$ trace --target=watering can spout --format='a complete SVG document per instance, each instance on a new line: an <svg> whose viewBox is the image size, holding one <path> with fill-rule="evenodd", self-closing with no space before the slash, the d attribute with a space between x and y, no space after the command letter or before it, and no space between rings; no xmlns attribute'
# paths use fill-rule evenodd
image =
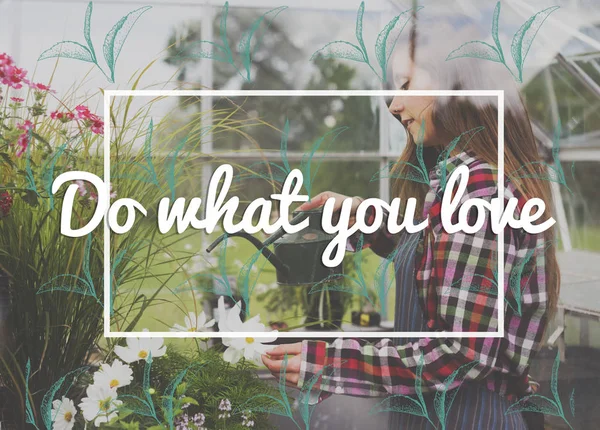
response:
<svg viewBox="0 0 600 430"><path fill-rule="evenodd" d="M236 233L228 234L224 234L220 236L211 244L205 249L209 253L215 248L227 237L234 237L236 236L244 238L254 245L273 266L279 271L288 275L289 271L289 267L282 262L271 250L267 248L268 244L264 244L259 240L253 236L247 233L243 232L238 232Z"/></svg>

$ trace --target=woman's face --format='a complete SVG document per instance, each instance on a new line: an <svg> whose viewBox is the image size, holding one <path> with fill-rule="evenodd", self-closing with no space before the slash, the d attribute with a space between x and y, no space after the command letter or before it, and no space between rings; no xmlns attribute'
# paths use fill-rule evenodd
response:
<svg viewBox="0 0 600 430"><path fill-rule="evenodd" d="M420 96L398 95L393 98L388 110L401 121L407 131L412 137L415 142L418 142L418 138L421 126L425 123L425 128L423 142L423 146L434 146L442 144L440 133L434 127L432 115L432 110L437 97L431 96ZM436 88L429 72L423 69L416 67L412 64L408 64L409 67L395 67L394 72L394 87L399 90L431 90Z"/></svg>

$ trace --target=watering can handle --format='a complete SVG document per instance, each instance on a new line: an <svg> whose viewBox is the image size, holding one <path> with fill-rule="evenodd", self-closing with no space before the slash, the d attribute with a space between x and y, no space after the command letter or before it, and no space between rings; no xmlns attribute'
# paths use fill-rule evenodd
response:
<svg viewBox="0 0 600 430"><path fill-rule="evenodd" d="M286 234L285 230L282 228L280 228L270 236L266 240L263 244L264 247L268 246ZM291 225L295 225L301 222L305 219L310 215L310 211L301 211L295 216L294 216L290 222Z"/></svg>

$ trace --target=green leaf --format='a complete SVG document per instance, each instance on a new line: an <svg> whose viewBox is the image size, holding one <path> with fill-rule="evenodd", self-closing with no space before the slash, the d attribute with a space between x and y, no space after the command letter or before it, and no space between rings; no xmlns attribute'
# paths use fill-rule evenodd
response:
<svg viewBox="0 0 600 430"><path fill-rule="evenodd" d="M502 62L504 63L504 57L502 47L499 40L499 31L498 24L501 7L501 3L502 2L498 1L495 8L492 23L492 36L496 45L497 51Z"/></svg>
<svg viewBox="0 0 600 430"><path fill-rule="evenodd" d="M106 35L103 46L104 57L107 63L111 73L111 82L114 82L115 66L122 48L132 28L143 13L152 8L149 6L145 6L131 12L119 20Z"/></svg>
<svg viewBox="0 0 600 430"><path fill-rule="evenodd" d="M382 412L389 412L404 413L417 416L427 417L427 412L419 402L419 401L409 396L399 394L397 395L392 395L387 397L382 401L374 405L369 412L370 415Z"/></svg>
<svg viewBox="0 0 600 430"><path fill-rule="evenodd" d="M289 119L286 118L286 122L285 122L280 144L280 155L285 169L284 171L288 173L292 170L289 164L287 154L288 148L289 126Z"/></svg>
<svg viewBox="0 0 600 430"><path fill-rule="evenodd" d="M84 23L84 37L86 40L93 62L95 63L97 62L95 52L91 38L91 20L93 9L93 2L89 2L86 12Z"/></svg>
<svg viewBox="0 0 600 430"><path fill-rule="evenodd" d="M335 41L327 44L322 48L318 50L312 55L311 60L320 55L324 58L330 58L345 59L360 62L367 62L361 50L357 45L344 41Z"/></svg>
<svg viewBox="0 0 600 430"><path fill-rule="evenodd" d="M501 63L503 62L500 54L496 48L485 42L479 41L472 41L463 44L448 54L446 61L465 57L478 58Z"/></svg>
<svg viewBox="0 0 600 430"><path fill-rule="evenodd" d="M56 416L52 417L53 402L56 395L68 378L73 378L68 387L68 388L64 390L65 395L73 385L76 379L83 373L89 369L89 366L84 366L68 373L53 384L43 397L40 409L41 409L42 419L47 429L52 430Z"/></svg>
<svg viewBox="0 0 600 430"><path fill-rule="evenodd" d="M38 60L39 61L51 58L58 57L74 59L80 60L86 62L95 63L95 60L92 54L87 47L77 42L69 41L65 41L57 43L48 49L42 52Z"/></svg>
<svg viewBox="0 0 600 430"><path fill-rule="evenodd" d="M375 49L376 57L381 68L382 72L382 81L385 81L387 77L387 66L396 44L406 25L409 21L411 17L412 9L403 12L392 19L379 34L376 41ZM423 8L422 6L417 7L417 11Z"/></svg>
<svg viewBox="0 0 600 430"><path fill-rule="evenodd" d="M541 26L550 14L559 8L559 6L554 6L545 9L537 13L528 19L519 29L514 35L511 44L511 54L519 72L518 78L521 83L524 62L532 44L534 39L538 32Z"/></svg>
<svg viewBox="0 0 600 430"><path fill-rule="evenodd" d="M230 63L228 58L219 54L223 52L227 57L228 53L220 44L211 41L201 40L201 41L191 44L177 53L177 58L184 59L200 59L204 58L226 63Z"/></svg>
<svg viewBox="0 0 600 430"><path fill-rule="evenodd" d="M574 397L575 389L573 389L570 396L570 400L569 403L572 416L575 416L575 399Z"/></svg>
<svg viewBox="0 0 600 430"><path fill-rule="evenodd" d="M233 59L230 47L227 36L227 19L229 6L229 2L225 2L224 6L223 6L221 14L220 27L220 35L223 46L222 46L226 55L226 61L233 65Z"/></svg>
<svg viewBox="0 0 600 430"><path fill-rule="evenodd" d="M550 399L540 395L534 394L522 398L510 406L505 413L505 415L514 413L529 412L541 413L556 416L561 416L558 406Z"/></svg>
<svg viewBox="0 0 600 430"><path fill-rule="evenodd" d="M29 358L26 365L25 376L25 422L32 425L39 430L39 427L36 425L33 410L30 401L29 381L31 370L31 363Z"/></svg>
<svg viewBox="0 0 600 430"><path fill-rule="evenodd" d="M461 366L452 373L444 382L444 386L442 390L436 392L434 399L434 405L436 413L442 426L442 430L445 430L446 419L450 410L455 397L457 394L464 379L470 370L478 364L478 362L474 361ZM456 379L460 381L459 385L452 390L451 387Z"/></svg>
<svg viewBox="0 0 600 430"><path fill-rule="evenodd" d="M236 411L242 412L240 411L250 410L254 412L258 412L270 414L274 414L291 418L288 409L282 400L278 399L273 396L265 394L259 394L253 396L247 400L241 405L237 409L236 407ZM278 406L265 406L263 401L267 399L275 403Z"/></svg>
<svg viewBox="0 0 600 430"><path fill-rule="evenodd" d="M263 20L267 22L265 32L270 27L272 22L283 10L287 9L287 6L283 6L271 10L265 13L257 19L254 22L249 29L241 35L238 47L238 51L241 55L243 65L246 71L245 79L248 81L252 80L250 76L252 57L255 51L262 41L263 36L258 37L253 49L251 46L253 37L257 32Z"/></svg>
<svg viewBox="0 0 600 430"><path fill-rule="evenodd" d="M364 61L368 63L368 55L363 38L363 21L365 4L363 0L360 5L357 14L356 27L355 34L356 32L356 37L362 49L362 53L364 58Z"/></svg>
<svg viewBox="0 0 600 430"><path fill-rule="evenodd" d="M441 152L437 159L437 164L442 164L440 182L440 188L444 192L447 181L447 161L451 154L457 146L461 140L464 135L470 134L469 138L466 142L461 148L462 151L467 146L477 133L485 130L485 127L479 126L466 131L462 133L451 141L449 145Z"/></svg>

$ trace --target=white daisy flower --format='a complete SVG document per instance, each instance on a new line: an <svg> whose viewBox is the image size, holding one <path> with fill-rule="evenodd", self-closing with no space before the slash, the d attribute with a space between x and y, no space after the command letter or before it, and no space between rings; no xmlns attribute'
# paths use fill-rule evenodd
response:
<svg viewBox="0 0 600 430"><path fill-rule="evenodd" d="M55 430L71 430L75 423L75 416L77 411L73 401L63 396L61 400L57 399L52 402L52 421L53 423L52 428Z"/></svg>
<svg viewBox="0 0 600 430"><path fill-rule="evenodd" d="M107 363L103 363L98 371L94 373L94 385L101 386L105 386L111 388L118 388L129 385L133 379L133 372L131 368L116 358L111 366Z"/></svg>
<svg viewBox="0 0 600 430"><path fill-rule="evenodd" d="M153 338L127 338L127 347L119 346L115 346L115 352L124 362L129 363L135 362L139 360L146 360L150 355L153 359L164 355L166 352L166 347L164 344L164 338L155 337ZM143 329L144 332L148 332L148 329Z"/></svg>
<svg viewBox="0 0 600 430"><path fill-rule="evenodd" d="M215 320L213 319L207 322L207 318L205 312L202 310L198 316L194 312L190 312L184 319L185 327L178 324L174 324L170 331L175 332L194 332L205 331L206 328L210 328L215 324Z"/></svg>
<svg viewBox="0 0 600 430"><path fill-rule="evenodd" d="M261 354L264 354L268 350L273 348L273 345L263 345L277 339L276 335L265 338L241 337L222 339L223 344L228 347L225 351L223 355L224 360L233 364L237 363L243 355L248 360L253 360L259 363ZM224 296L220 296L218 303L219 321L218 323L219 331L252 332L265 332L266 328L264 324L260 323L260 316L257 315L242 323L240 316L241 306L240 302L236 303L231 309L225 310ZM277 329L269 332L272 333L277 333Z"/></svg>
<svg viewBox="0 0 600 430"><path fill-rule="evenodd" d="M95 426L98 427L102 423L107 423L118 416L117 409L123 402L117 399L117 393L116 388L110 388L103 386L99 386L92 384L86 390L87 397L83 398L79 406L86 421L93 421Z"/></svg>

